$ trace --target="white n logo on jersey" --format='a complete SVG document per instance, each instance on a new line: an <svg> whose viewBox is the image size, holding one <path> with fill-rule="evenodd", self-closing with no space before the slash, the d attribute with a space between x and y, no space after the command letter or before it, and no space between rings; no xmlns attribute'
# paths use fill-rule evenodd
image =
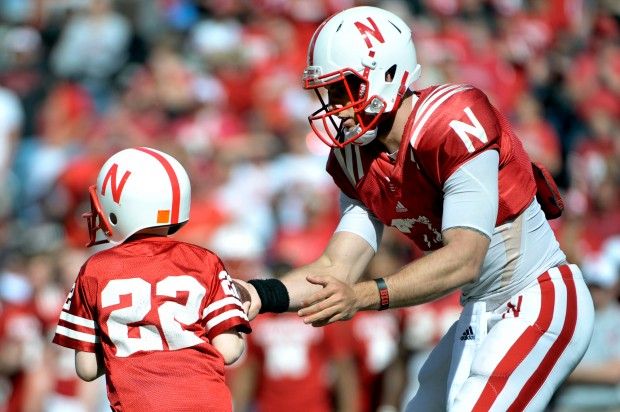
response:
<svg viewBox="0 0 620 412"><path fill-rule="evenodd" d="M468 124L457 120L452 120L449 124L452 129L456 132L470 153L475 151L471 138L468 136L472 135L483 143L487 143L488 140L486 132L481 124L468 106L463 110L473 125Z"/></svg>

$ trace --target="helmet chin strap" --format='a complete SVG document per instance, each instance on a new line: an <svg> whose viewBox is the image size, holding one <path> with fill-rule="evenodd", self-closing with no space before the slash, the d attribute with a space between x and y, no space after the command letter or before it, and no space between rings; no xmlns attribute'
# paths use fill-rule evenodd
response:
<svg viewBox="0 0 620 412"><path fill-rule="evenodd" d="M377 137L378 133L377 127L368 130L362 134L362 128L359 123L357 124L349 130L345 130L342 126L341 129L341 133L343 133L344 139L348 141L356 136L360 136L353 140L352 144L360 146L366 145L370 143ZM374 117L375 115L371 115Z"/></svg>
<svg viewBox="0 0 620 412"><path fill-rule="evenodd" d="M377 137L378 133L377 127L373 129L369 130L365 133L360 136L355 140L352 143L356 145L362 146L366 145L370 143ZM345 131L345 137L348 138L352 137L361 132L361 128L358 124L357 126L349 131Z"/></svg>

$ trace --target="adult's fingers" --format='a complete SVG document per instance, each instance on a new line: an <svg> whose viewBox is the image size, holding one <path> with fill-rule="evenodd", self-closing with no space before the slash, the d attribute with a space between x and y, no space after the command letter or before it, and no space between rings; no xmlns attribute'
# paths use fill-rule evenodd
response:
<svg viewBox="0 0 620 412"><path fill-rule="evenodd" d="M330 319L340 314L340 311L338 306L331 305L330 302L324 301L326 302L321 302L304 309L303 310L305 314L299 314L303 319L304 323L309 324L315 324L320 325L328 323ZM302 313L302 310L298 311Z"/></svg>
<svg viewBox="0 0 620 412"><path fill-rule="evenodd" d="M331 276L327 275L308 275L306 278L310 283L318 285L323 286L323 289L319 290L303 300L301 304L305 307L312 305L323 300L327 299L331 296L337 293L340 288L340 284L343 283Z"/></svg>
<svg viewBox="0 0 620 412"><path fill-rule="evenodd" d="M309 275L305 277L307 281L313 284L324 286L326 286L333 277L328 275Z"/></svg>

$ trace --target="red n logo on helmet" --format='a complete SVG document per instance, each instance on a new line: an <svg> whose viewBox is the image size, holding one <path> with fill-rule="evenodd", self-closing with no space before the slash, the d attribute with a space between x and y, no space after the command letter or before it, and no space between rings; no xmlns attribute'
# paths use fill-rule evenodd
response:
<svg viewBox="0 0 620 412"><path fill-rule="evenodd" d="M114 163L107 173L103 181L101 191L102 189L102 195L105 196L106 189L108 181L110 181L113 201L120 205L120 198L125 184L128 178L131 173L130 171L126 171L121 179L120 184L117 183L118 164Z"/></svg>
<svg viewBox="0 0 620 412"><path fill-rule="evenodd" d="M381 43L385 41L379 29L371 17L366 18L372 27L370 27L362 23L357 21L354 23L356 27L364 38L367 47L372 48L371 40L368 35L372 36L375 39Z"/></svg>

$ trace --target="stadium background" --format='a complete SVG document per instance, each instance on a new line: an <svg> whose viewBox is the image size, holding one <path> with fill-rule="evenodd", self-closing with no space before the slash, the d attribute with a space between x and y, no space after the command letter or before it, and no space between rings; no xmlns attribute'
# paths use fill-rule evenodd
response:
<svg viewBox="0 0 620 412"><path fill-rule="evenodd" d="M545 164L558 180L566 200L566 213L551 223L571 261L585 264L602 259L619 272L618 250L611 247L620 235L620 5L617 1L557 0L459 0L365 1L343 0L0 0L0 410L105 410L101 380L91 385L78 382L72 370L72 356L49 344L59 309L83 261L94 251L83 248L88 236L80 214L88 210L87 191L104 159L121 148L143 145L173 153L187 167L194 188L191 221L175 238L200 244L220 254L235 277L265 276L312 260L322 251L338 220L337 191L324 169L327 148L312 136L305 117L318 106L312 95L301 89L306 47L313 30L328 15L356 4L385 6L411 23L423 74L416 88L443 82L471 83L487 92L495 105L508 116L532 158ZM373 268L377 274L403 264L416 254L400 235L389 230Z"/></svg>

